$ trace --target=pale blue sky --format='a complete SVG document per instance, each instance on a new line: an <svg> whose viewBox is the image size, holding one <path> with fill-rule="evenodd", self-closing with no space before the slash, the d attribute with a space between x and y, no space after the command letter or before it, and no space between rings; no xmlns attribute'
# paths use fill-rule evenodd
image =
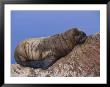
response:
<svg viewBox="0 0 110 87"><path fill-rule="evenodd" d="M88 35L93 34L100 31L100 11L12 11L11 14L11 63L15 63L14 56L14 52L15 48L19 42L25 39L35 37L44 37L52 35L58 33L63 32L69 29L69 28L73 28L75 27L79 28L83 31Z"/></svg>

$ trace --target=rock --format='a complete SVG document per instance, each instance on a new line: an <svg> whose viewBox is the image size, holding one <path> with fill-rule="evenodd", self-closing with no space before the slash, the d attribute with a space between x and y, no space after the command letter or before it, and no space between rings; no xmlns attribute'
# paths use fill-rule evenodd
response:
<svg viewBox="0 0 110 87"><path fill-rule="evenodd" d="M82 44L80 44L74 47L71 52L64 57L61 58L57 61L51 66L47 69L45 70L39 69L41 68L36 69L28 67L23 67L22 65L16 64L12 64L11 67L11 76L14 77L96 77L100 76L100 33L98 33L87 37L86 41Z"/></svg>

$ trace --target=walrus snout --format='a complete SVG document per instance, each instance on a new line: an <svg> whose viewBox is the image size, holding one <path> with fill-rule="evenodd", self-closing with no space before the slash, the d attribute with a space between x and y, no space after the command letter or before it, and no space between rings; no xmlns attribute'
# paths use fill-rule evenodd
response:
<svg viewBox="0 0 110 87"><path fill-rule="evenodd" d="M82 32L81 30L79 37L78 36L79 40L79 44L84 43L87 37L85 32L84 34L83 30Z"/></svg>

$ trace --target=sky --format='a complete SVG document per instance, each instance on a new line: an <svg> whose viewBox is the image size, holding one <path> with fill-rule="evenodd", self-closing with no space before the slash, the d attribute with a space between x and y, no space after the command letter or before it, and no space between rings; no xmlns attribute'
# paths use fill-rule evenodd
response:
<svg viewBox="0 0 110 87"><path fill-rule="evenodd" d="M25 39L39 37L45 37L53 35L59 33L63 32L71 28L78 28L83 31L88 35L94 34L95 33L100 32L100 11L68 11L59 11L55 10L57 11L11 11L11 64L13 64L15 63L14 54L15 47L22 41Z"/></svg>

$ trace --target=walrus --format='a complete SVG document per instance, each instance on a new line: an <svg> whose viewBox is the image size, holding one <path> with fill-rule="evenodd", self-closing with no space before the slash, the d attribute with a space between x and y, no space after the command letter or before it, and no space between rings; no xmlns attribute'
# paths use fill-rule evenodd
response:
<svg viewBox="0 0 110 87"><path fill-rule="evenodd" d="M56 61L62 57L66 56L76 45L83 43L86 39L87 36L86 35L83 31L81 31L76 28L71 28L73 29L70 29L64 32L65 33L55 34L55 35L44 38L32 38L25 40L24 40L20 43L19 43L15 49L15 51L14 56L17 63L26 67L37 68L48 69L48 67L52 65Z"/></svg>

